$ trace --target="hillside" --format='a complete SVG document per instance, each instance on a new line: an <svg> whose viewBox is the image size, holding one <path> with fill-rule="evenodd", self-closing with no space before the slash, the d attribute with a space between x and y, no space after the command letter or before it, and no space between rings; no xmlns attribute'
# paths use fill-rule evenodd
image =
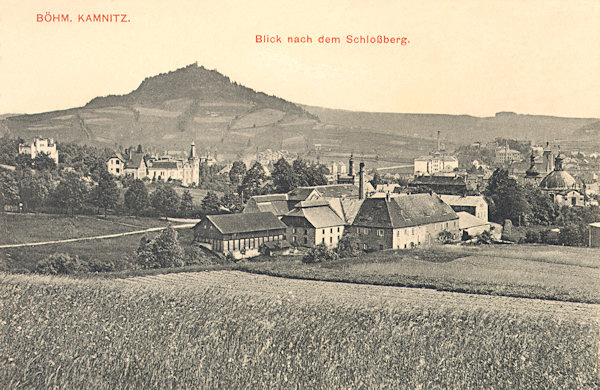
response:
<svg viewBox="0 0 600 390"><path fill-rule="evenodd" d="M549 116L516 114L511 112L501 112L492 117L477 117L466 115L387 113L357 112L308 106L303 106L306 110L320 118L322 122L373 130L391 134L402 133L409 136L434 139L439 129L444 140L451 140L458 143L469 143L477 140L483 142L492 140L497 137L531 140L540 144L546 141L566 141L570 145L581 148L592 147L587 141L593 141L596 148L600 144L600 140L597 136L600 128L600 120L593 118L568 118ZM590 131L596 138L590 137Z"/></svg>
<svg viewBox="0 0 600 390"><path fill-rule="evenodd" d="M74 142L112 148L143 144L145 148L159 152L163 150L186 150L191 140L195 140L201 153L210 152L224 159L240 158L255 155L257 149L284 149L326 162L346 159L351 152L374 166L385 166L409 163L416 156L427 153L434 148L437 131L441 131L443 141L450 150L457 144L491 140L497 136L532 140L537 143L556 140L566 149L586 150L599 147L600 139L597 135L598 119L523 115L507 112L484 118L465 115L383 113L356 112L299 105L240 85L219 72L193 64L177 70L147 78L133 91L124 95L113 95L92 98L85 106L37 114L0 115L0 133L29 139L35 136L51 137L64 142Z"/></svg>
<svg viewBox="0 0 600 390"><path fill-rule="evenodd" d="M310 130L318 123L318 118L308 113L299 106L277 97L264 94L238 84L216 71L193 64L180 69L145 79L137 89L126 95L112 95L94 98L83 107L36 114L13 116L3 121L4 132L27 139L37 135L68 141L112 147L134 145L139 143L159 149L186 149L193 138L202 150L228 154L236 154L246 149L254 151L256 146L274 148L286 143L288 139L299 139L303 148L304 140L301 135Z"/></svg>

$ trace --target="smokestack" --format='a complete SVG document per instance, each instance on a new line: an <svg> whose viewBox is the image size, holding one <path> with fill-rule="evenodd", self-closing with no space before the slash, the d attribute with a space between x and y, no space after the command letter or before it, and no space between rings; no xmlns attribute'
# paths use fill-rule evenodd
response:
<svg viewBox="0 0 600 390"><path fill-rule="evenodd" d="M440 146L440 130L438 130L437 133L437 151L439 152L441 147Z"/></svg>
<svg viewBox="0 0 600 390"><path fill-rule="evenodd" d="M359 165L359 199L365 199L365 192L364 173L364 166L366 165L362 161Z"/></svg>
<svg viewBox="0 0 600 390"><path fill-rule="evenodd" d="M353 162L353 156L352 153L349 159L349 163L348 174L349 176L353 176L354 175Z"/></svg>

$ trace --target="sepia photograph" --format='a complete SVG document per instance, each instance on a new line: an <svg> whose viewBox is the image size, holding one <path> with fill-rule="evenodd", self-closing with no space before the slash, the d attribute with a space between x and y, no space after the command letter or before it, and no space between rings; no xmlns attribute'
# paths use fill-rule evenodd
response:
<svg viewBox="0 0 600 390"><path fill-rule="evenodd" d="M4 0L0 6L0 389L600 389L600 2L593 0L402 0L262 0L201 0L43 1Z"/></svg>

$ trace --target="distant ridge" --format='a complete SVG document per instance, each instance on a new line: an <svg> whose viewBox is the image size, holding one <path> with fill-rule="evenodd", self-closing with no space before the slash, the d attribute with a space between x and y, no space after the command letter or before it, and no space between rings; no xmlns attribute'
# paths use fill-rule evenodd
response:
<svg viewBox="0 0 600 390"><path fill-rule="evenodd" d="M185 150L194 139L199 151L229 159L253 156L261 149L284 150L324 161L345 160L351 152L373 162L386 160L394 164L410 163L414 157L431 152L435 145L436 134L440 130L445 146L450 149L459 144L490 141L497 137L533 140L535 144L559 139L563 147L583 150L600 147L600 120L596 118L564 118L549 116L520 114L509 111L498 112L494 117L479 117L468 115L360 112L299 105L279 97L260 92L231 81L227 76L194 63L179 69L145 78L136 89L126 94L95 97L84 106L42 113L0 116L0 133L27 139L39 136L115 149L141 144L156 151Z"/></svg>

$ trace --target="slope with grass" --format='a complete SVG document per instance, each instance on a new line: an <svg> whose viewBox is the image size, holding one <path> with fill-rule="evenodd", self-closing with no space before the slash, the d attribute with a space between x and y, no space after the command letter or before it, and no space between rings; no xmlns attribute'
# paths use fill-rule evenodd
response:
<svg viewBox="0 0 600 390"><path fill-rule="evenodd" d="M592 303L600 303L600 250L590 248L568 248L552 246L516 245L511 247L499 246L469 247L439 247L428 249L389 251L366 254L353 259L343 259L328 263L314 264L303 264L298 260L240 264L238 268L245 271L283 277L382 285L427 288L443 291L450 291Z"/></svg>
<svg viewBox="0 0 600 390"><path fill-rule="evenodd" d="M236 272L206 272L117 280L78 280L21 275L0 277L0 388L10 388L408 388L598 388L598 306L592 305L449 293L434 291L282 279Z"/></svg>

